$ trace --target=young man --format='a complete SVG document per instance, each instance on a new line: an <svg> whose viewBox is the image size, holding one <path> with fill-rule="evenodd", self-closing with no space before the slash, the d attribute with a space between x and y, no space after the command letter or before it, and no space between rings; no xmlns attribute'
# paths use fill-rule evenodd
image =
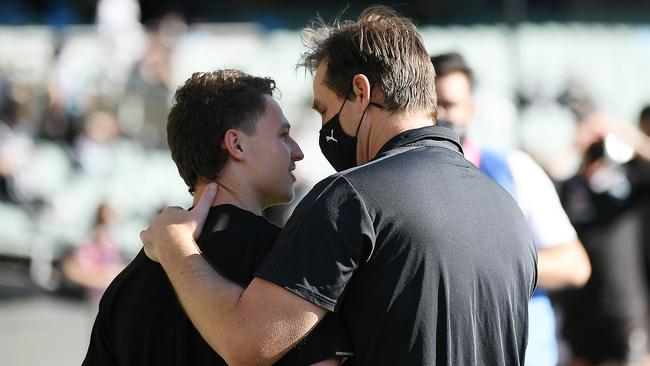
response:
<svg viewBox="0 0 650 366"><path fill-rule="evenodd" d="M197 244L207 261L233 282L245 287L252 279L254 273L275 241L280 229L260 216L262 208L292 200L295 162L303 158L303 152L289 134L290 126L272 95L275 88L274 80L251 76L235 70L221 70L216 72L195 74L176 92L175 101L168 119L168 141L172 156L182 177L195 197L195 210L208 215ZM225 361L205 343L184 313L168 280L159 264L151 261L141 252L113 282L102 298L84 365L226 365ZM306 365L325 360L323 364L337 364L337 351L350 351L344 348L345 335L335 317L330 317L278 363L285 365ZM200 202L198 198L210 182L217 182L221 188L218 199Z"/></svg>
<svg viewBox="0 0 650 366"><path fill-rule="evenodd" d="M534 238L538 256L538 288L529 304L529 338L526 361L526 366L553 366L557 364L558 353L556 342L554 313L549 299L544 290L552 290L574 287L582 287L587 281L591 272L591 267L587 255L562 207L554 186L542 169L530 156L520 151L512 151L505 153L479 147L470 139L463 136L461 140L465 151L465 157L506 190L516 199L526 219ZM439 107L439 119L448 123L462 134L474 119L475 107L472 94L473 80L473 73L459 53L449 53L430 57L437 74L436 85Z"/></svg>
<svg viewBox="0 0 650 366"><path fill-rule="evenodd" d="M338 313L349 332L355 354L348 362L352 365L522 365L527 337L527 303L536 283L536 256L524 219L511 197L464 159L458 139L447 129L432 126L435 114L434 68L414 24L386 7L370 7L355 21L347 21L332 27L319 23L306 29L307 50L302 63L316 74L313 81L314 107L321 115L320 147L324 155L339 172L318 183L299 204L255 278L245 289L221 277L203 258L192 239L192 232L203 216L168 207L141 236L148 254L162 263L191 318L211 346L232 356L232 364L271 364L330 312Z"/></svg>

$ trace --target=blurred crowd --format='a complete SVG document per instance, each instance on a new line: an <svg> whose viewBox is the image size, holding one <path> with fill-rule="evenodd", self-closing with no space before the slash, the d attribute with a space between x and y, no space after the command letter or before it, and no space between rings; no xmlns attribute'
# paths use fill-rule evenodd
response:
<svg viewBox="0 0 650 366"><path fill-rule="evenodd" d="M140 249L137 235L159 207L169 204L185 204L190 200L166 148L165 124L170 100L170 49L186 27L181 17L172 13L144 27L139 23L137 9L123 8L118 18L115 9L103 9L100 1L97 28L105 68L96 72L99 76L91 80L78 72L79 53L69 54L70 47L65 47L62 34L54 34L51 62L42 83L15 72L18 68L0 64L0 207L4 221L0 230L0 255L29 258L33 277L39 285L56 289L67 278L79 278L75 273L86 267L72 264L91 263L101 267L102 263L123 263L122 257L130 258ZM96 259L68 261L66 267L60 264L69 255ZM111 276L94 287L105 287Z"/></svg>
<svg viewBox="0 0 650 366"><path fill-rule="evenodd" d="M571 348L574 366L599 364L626 365L650 365L649 335L650 288L650 104L641 109L637 123L638 128L631 128L606 116L591 108L576 111L575 152L581 156L581 164L575 175L559 184L563 205L589 256L592 267L591 277L583 288L563 291L556 294L557 305L563 316L562 334Z"/></svg>

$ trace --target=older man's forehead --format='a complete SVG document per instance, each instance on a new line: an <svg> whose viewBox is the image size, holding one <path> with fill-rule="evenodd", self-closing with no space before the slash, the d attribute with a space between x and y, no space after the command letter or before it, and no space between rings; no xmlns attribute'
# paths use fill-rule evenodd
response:
<svg viewBox="0 0 650 366"><path fill-rule="evenodd" d="M313 94L312 99L312 107L317 110L321 110L325 108L327 99L326 90L327 87L323 84L317 84L317 80L314 80Z"/></svg>
<svg viewBox="0 0 650 366"><path fill-rule="evenodd" d="M325 83L325 76L327 68L327 65L323 62L320 63L315 72L313 82L313 88L315 92L317 88L321 88L325 86L324 81Z"/></svg>

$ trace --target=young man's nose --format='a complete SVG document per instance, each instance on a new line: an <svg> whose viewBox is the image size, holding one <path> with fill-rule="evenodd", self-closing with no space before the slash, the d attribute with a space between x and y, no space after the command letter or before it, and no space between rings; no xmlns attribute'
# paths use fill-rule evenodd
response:
<svg viewBox="0 0 650 366"><path fill-rule="evenodd" d="M303 159L304 158L304 154L301 149L297 142L292 138L291 139L291 147L292 145L291 155L292 161L299 161Z"/></svg>

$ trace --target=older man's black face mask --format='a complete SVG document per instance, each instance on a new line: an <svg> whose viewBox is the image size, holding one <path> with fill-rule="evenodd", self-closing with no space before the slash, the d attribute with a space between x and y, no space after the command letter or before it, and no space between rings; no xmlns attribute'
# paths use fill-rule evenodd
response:
<svg viewBox="0 0 650 366"><path fill-rule="evenodd" d="M338 113L333 116L330 120L325 123L319 133L319 145L322 153L332 166L338 172L357 166L356 154L359 130L364 117L367 110L370 105L383 109L382 105L372 102L367 106L363 113L354 136L349 136L343 131L339 117L347 99L346 97Z"/></svg>

